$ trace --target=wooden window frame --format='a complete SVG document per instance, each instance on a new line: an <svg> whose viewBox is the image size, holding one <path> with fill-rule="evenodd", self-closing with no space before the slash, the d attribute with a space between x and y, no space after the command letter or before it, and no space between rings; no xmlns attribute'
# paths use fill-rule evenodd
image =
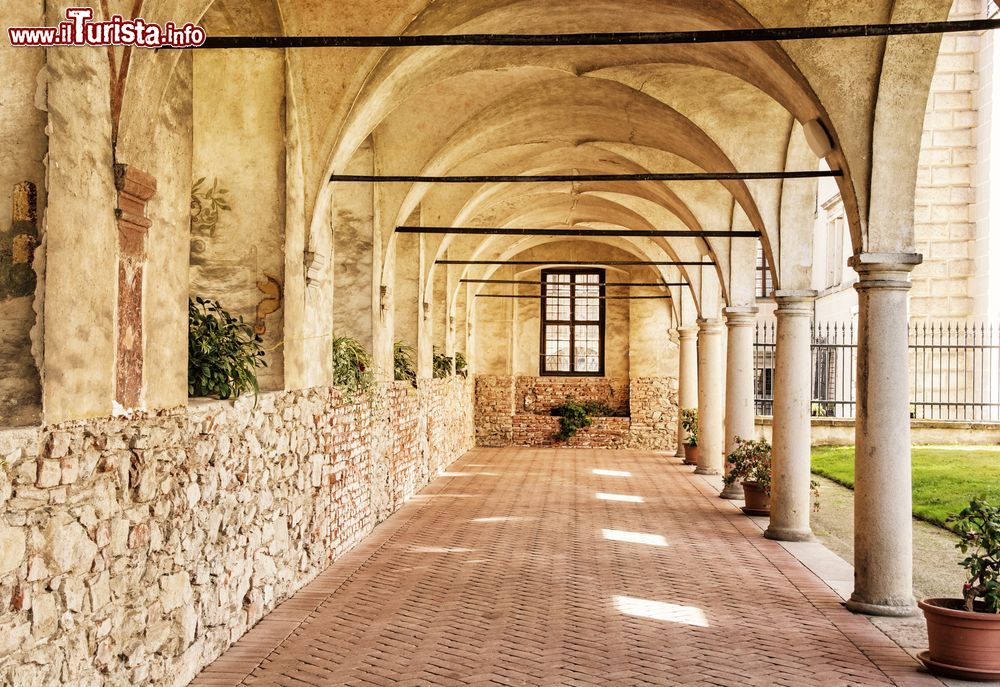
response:
<svg viewBox="0 0 1000 687"><path fill-rule="evenodd" d="M540 316L539 363L540 376L549 377L605 377L606 325L606 271L602 269L553 269L541 270L542 292ZM570 326L570 371L546 371L546 328L550 325ZM599 317L598 321L576 321L576 279L577 275L597 275L599 285ZM592 326L597 324L599 332L598 371L576 371L575 339L577 326ZM569 275L571 288L570 293L570 320L547 320L548 279L550 275Z"/></svg>

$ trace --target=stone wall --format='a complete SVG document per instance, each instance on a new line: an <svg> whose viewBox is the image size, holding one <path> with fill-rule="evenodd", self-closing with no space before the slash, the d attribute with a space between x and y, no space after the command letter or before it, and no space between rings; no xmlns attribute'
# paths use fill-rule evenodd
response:
<svg viewBox="0 0 1000 687"><path fill-rule="evenodd" d="M477 445L487 447L553 445L559 422L550 412L571 396L576 400L601 402L616 410L628 413L629 417L594 418L594 426L580 431L567 445L601 448L627 448L662 451L675 451L678 408L676 379L663 377L630 379L485 376L478 376L475 403Z"/></svg>
<svg viewBox="0 0 1000 687"><path fill-rule="evenodd" d="M20 685L182 685L281 602L370 533L375 526L472 445L472 382L455 379L421 382L419 391L403 383L380 388L370 399L348 404L332 389L270 393L237 402L195 401L188 410L0 432L0 455L8 463L0 477L0 641L0 683Z"/></svg>
<svg viewBox="0 0 1000 687"><path fill-rule="evenodd" d="M973 210L976 199L974 177L977 155L975 135L978 119L975 95L979 85L976 60L981 38L975 35L954 34L943 36L927 106L915 196L915 238L917 251L924 255L924 263L916 268L912 273L911 317L928 319L981 317L987 313L976 311L968 281L975 276L973 245L976 235ZM951 11L951 20L980 19L983 7L982 0L958 0Z"/></svg>

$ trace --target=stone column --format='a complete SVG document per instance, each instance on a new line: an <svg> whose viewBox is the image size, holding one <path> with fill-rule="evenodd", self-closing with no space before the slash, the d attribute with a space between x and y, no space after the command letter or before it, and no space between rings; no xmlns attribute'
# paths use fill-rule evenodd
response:
<svg viewBox="0 0 1000 687"><path fill-rule="evenodd" d="M909 272L923 260L919 254L863 254L851 258L851 264L861 277L856 287L859 295L859 338L858 347L855 481L855 587L847 608L857 612L887 616L905 616L915 612L912 590L912 502L908 359L908 308Z"/></svg>
<svg viewBox="0 0 1000 687"><path fill-rule="evenodd" d="M784 541L806 541L813 538L810 527L811 495L811 361L812 317L815 291L778 291L775 295L777 304L776 365L774 383L772 457L772 479L770 524L765 533L766 538Z"/></svg>
<svg viewBox="0 0 1000 687"><path fill-rule="evenodd" d="M722 324L721 319L698 319L698 385L699 445L697 474L710 475L721 474L723 467L723 420L721 340Z"/></svg>
<svg viewBox="0 0 1000 687"><path fill-rule="evenodd" d="M727 455L736 448L736 438L750 439L755 436L754 380L754 360L753 337L758 309L754 307L728 307L724 311L728 335L726 377L725 451ZM735 483L720 494L721 498L737 500L744 498L740 483ZM729 466L725 463L725 473L729 473Z"/></svg>
<svg viewBox="0 0 1000 687"><path fill-rule="evenodd" d="M698 407L698 361L697 344L698 328L692 327L678 327L679 345L679 386L678 399L679 409L694 408ZM678 415L678 445L676 457L684 457L684 441L687 435L682 426L680 415Z"/></svg>

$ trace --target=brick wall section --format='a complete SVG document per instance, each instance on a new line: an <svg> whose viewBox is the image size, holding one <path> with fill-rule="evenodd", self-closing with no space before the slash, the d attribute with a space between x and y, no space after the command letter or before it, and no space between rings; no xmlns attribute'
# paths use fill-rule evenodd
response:
<svg viewBox="0 0 1000 687"><path fill-rule="evenodd" d="M516 385L515 412L548 415L552 409L561 405L571 396L579 402L589 401L602 403L617 411L627 412L629 408L629 381L624 379L589 378L532 377L516 377Z"/></svg>
<svg viewBox="0 0 1000 687"><path fill-rule="evenodd" d="M914 270L911 297L911 315L916 318L941 319L961 319L975 315L968 279L974 277L974 256L971 252L976 237L973 210L976 201L974 184L977 155L975 132L978 122L975 95L978 88L976 61L981 39L975 35L952 34L943 36L927 108L915 198L915 236L917 250L925 256L925 263ZM957 0L950 19L959 20L981 18L984 0Z"/></svg>
<svg viewBox="0 0 1000 687"><path fill-rule="evenodd" d="M631 418L594 418L594 425L581 431L566 445L602 448L629 448L660 451L676 450L677 384L674 378L639 378L630 380L612 379L508 377L478 377L476 385L475 416L477 446L488 447L554 445L553 435L558 431L558 419L551 416L551 410L572 396L578 401L598 401L617 409L628 409Z"/></svg>
<svg viewBox="0 0 1000 687"><path fill-rule="evenodd" d="M500 447L513 445L513 422L515 398L515 378L507 376L477 376L475 380L475 421L477 446L486 447Z"/></svg>
<svg viewBox="0 0 1000 687"><path fill-rule="evenodd" d="M33 685L184 684L266 614L366 536L375 525L473 444L470 412L450 414L457 406L472 407L472 382L456 379L422 383L420 391L400 385L382 387L370 398L346 404L335 389L264 394L255 409L252 398L233 403L195 402L190 409L158 415L96 420L0 433L0 455L9 465L0 478L0 684Z"/></svg>

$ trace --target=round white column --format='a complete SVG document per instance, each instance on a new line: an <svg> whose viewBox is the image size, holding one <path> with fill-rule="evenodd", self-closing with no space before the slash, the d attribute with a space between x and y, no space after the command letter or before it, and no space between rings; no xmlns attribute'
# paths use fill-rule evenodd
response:
<svg viewBox="0 0 1000 687"><path fill-rule="evenodd" d="M813 539L810 527L811 497L811 348L814 292L778 292L775 296L777 304L776 364L774 383L772 457L772 482L769 526L765 532L766 538L783 541L807 541Z"/></svg>
<svg viewBox="0 0 1000 687"><path fill-rule="evenodd" d="M725 450L726 456L736 448L736 438L749 439L755 437L753 333L758 311L757 307L731 307L724 310L728 337L726 375L725 426ZM725 499L739 500L744 497L741 484L736 483L724 489L720 496ZM725 474L729 472L729 464L725 463Z"/></svg>
<svg viewBox="0 0 1000 687"><path fill-rule="evenodd" d="M722 399L723 383L721 352L721 341L722 323L720 319L698 319L698 418L699 426L697 474L708 475L721 474L723 467L723 403Z"/></svg>
<svg viewBox="0 0 1000 687"><path fill-rule="evenodd" d="M855 587L847 608L857 612L886 616L906 616L915 612L912 584L912 501L909 399L908 308L909 272L923 259L917 254L863 254L852 258L851 263L861 278L856 287L859 298L859 339L858 344L855 481Z"/></svg>
<svg viewBox="0 0 1000 687"><path fill-rule="evenodd" d="M697 342L698 330L696 326L678 328L679 344L679 380L678 401L679 409L698 408L698 365ZM680 414L678 414L678 445L676 457L684 457L684 441L687 437L680 419Z"/></svg>

